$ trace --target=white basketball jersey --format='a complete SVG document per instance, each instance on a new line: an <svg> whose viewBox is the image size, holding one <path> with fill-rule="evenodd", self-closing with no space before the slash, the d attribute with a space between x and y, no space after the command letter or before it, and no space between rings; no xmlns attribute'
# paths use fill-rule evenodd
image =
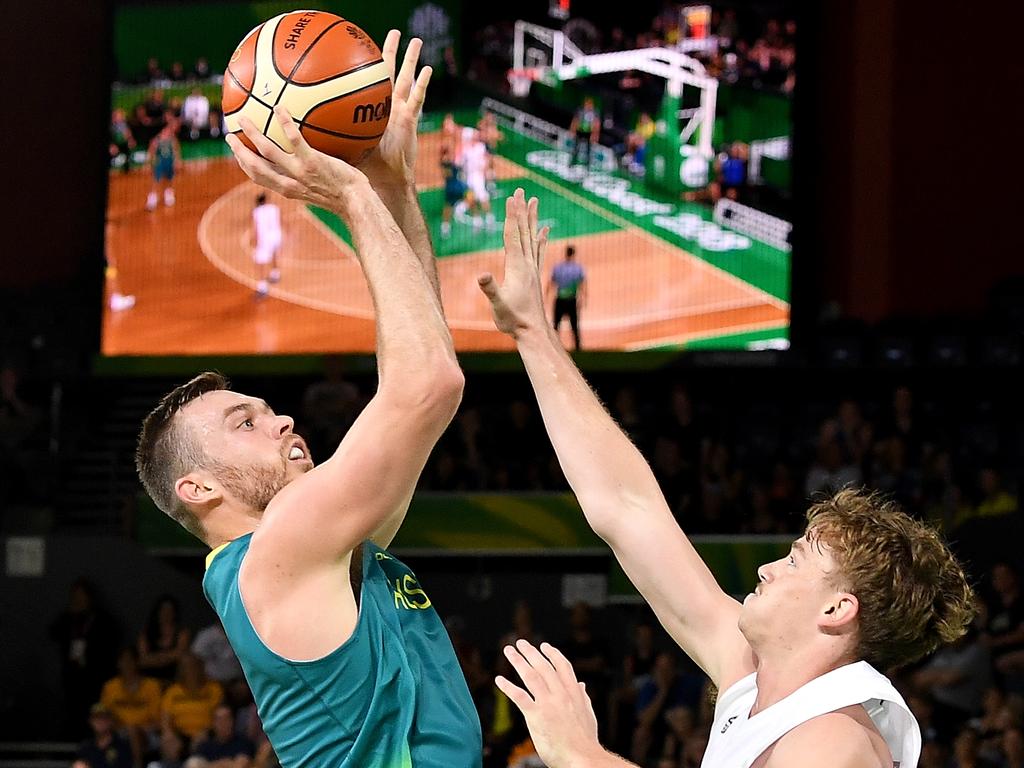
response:
<svg viewBox="0 0 1024 768"><path fill-rule="evenodd" d="M487 167L488 155L488 151L486 145L481 141L475 141L465 147L463 153L463 161L465 172L467 177L480 175L481 177L485 172Z"/></svg>
<svg viewBox="0 0 1024 768"><path fill-rule="evenodd" d="M838 668L809 682L782 700L750 717L749 713L757 696L756 673L747 676L728 688L719 698L716 705L714 721L701 768L747 768L769 747L795 727L806 721L851 705L862 704L885 740L893 756L893 768L916 768L921 749L921 736L919 726L902 698L887 678L866 662L861 661Z"/></svg>
<svg viewBox="0 0 1024 768"><path fill-rule="evenodd" d="M281 228L280 209L275 204L266 203L256 207L253 211L253 219L256 231L257 242L279 242L281 238Z"/></svg>

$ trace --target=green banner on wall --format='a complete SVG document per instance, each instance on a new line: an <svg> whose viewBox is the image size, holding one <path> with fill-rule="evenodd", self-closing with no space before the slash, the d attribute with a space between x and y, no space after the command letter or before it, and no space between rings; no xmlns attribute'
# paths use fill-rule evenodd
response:
<svg viewBox="0 0 1024 768"><path fill-rule="evenodd" d="M612 557L610 549L589 527L573 494L466 494L422 493L415 496L404 525L391 546L398 554L486 556L585 555L607 554L609 563L609 593L612 598L622 600L638 599L636 592ZM793 536L693 536L691 540L724 589L731 594L746 594L755 584L757 566L782 556L789 548ZM137 534L141 543L152 551L204 554L202 545L155 507L145 494L139 496ZM663 566L670 573L674 565L667 561Z"/></svg>

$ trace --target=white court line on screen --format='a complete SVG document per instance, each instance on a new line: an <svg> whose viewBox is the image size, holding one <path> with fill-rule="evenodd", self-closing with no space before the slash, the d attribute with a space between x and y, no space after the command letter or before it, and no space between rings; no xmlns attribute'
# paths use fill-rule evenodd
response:
<svg viewBox="0 0 1024 768"><path fill-rule="evenodd" d="M662 246L671 247L680 258L688 259L708 271L719 273L725 280L763 297L763 303L767 303L779 309L789 310L789 304L761 289L739 278L727 271L705 261L668 241L658 237L645 229L615 214L540 174L530 169L520 166L527 176L549 189L573 200L579 205L615 224L623 229L638 232L641 237Z"/></svg>
<svg viewBox="0 0 1024 768"><path fill-rule="evenodd" d="M202 217L197 228L197 239L204 254L214 267L233 280L255 291L258 285L256 279L245 274L231 265L217 253L211 242L208 232L210 223L235 194L249 188L249 182L243 182L223 195L209 207ZM333 303L312 298L283 289L277 283L269 287L268 295L300 306L346 317L370 320L374 319L373 312L354 308L343 308Z"/></svg>
<svg viewBox="0 0 1024 768"><path fill-rule="evenodd" d="M776 328L784 329L785 325L780 325L780 320L761 321L737 325L732 324L685 334L676 334L651 340L631 343L624 345L625 351L639 351L674 344L682 344L702 339L711 338L721 335L731 335L739 333Z"/></svg>

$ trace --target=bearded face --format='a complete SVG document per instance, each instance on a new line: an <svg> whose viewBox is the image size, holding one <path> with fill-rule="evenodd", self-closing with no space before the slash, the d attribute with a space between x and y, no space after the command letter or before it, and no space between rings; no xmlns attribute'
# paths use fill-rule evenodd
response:
<svg viewBox="0 0 1024 768"><path fill-rule="evenodd" d="M215 477L221 482L227 491L241 502L255 510L263 511L277 494L290 480L286 458L279 463L272 462L264 463L253 462L247 466L228 466L219 462L212 462L210 468Z"/></svg>

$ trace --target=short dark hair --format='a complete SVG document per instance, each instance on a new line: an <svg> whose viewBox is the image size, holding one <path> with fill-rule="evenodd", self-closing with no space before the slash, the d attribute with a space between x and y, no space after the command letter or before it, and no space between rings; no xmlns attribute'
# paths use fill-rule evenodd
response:
<svg viewBox="0 0 1024 768"><path fill-rule="evenodd" d="M566 257L571 258L575 256L576 249L575 249L574 245L567 245L566 250Z"/></svg>
<svg viewBox="0 0 1024 768"><path fill-rule="evenodd" d="M144 419L138 440L135 459L138 475L146 491L157 506L196 537L205 541L203 528L197 517L176 495L174 487L176 480L202 464L204 456L201 448L190 433L174 423L174 417L187 404L206 393L230 388L230 382L218 372L205 372L173 390L162 398L154 410Z"/></svg>

